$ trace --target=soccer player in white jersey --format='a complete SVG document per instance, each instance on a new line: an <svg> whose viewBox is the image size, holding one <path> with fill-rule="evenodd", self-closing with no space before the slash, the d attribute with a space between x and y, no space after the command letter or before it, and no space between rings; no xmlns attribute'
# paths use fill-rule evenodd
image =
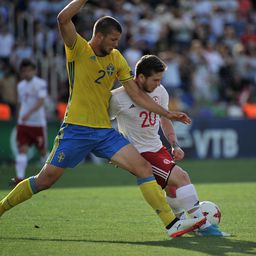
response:
<svg viewBox="0 0 256 256"><path fill-rule="evenodd" d="M123 87L121 87L112 91L109 111L112 118L116 118L118 126L118 130L133 144L145 159L151 163L154 175L158 183L167 193L167 199L175 214L181 213L181 209L185 209L192 218L204 215L199 207L199 199L195 187L191 183L188 173L175 163L173 157L163 145L158 132L161 124L164 135L173 147L174 153L179 159L183 158L184 153L178 145L176 136L171 122L165 118L144 109L133 102L126 92ZM160 83L163 74L166 69L166 64L155 55L144 55L137 63L135 69L135 81L139 87L143 90L159 104L166 109L168 109L169 97L168 93ZM208 221L196 232L200 235L205 236L227 236L228 234L221 232L217 226L211 225ZM174 187L176 187L176 198L170 197Z"/></svg>
<svg viewBox="0 0 256 256"><path fill-rule="evenodd" d="M34 62L29 59L23 59L20 65L20 75L23 80L19 82L17 86L19 109L17 125L17 134L16 138L18 150L18 153L16 157L16 177L11 180L11 183L15 185L17 184L25 178L25 174L28 161L27 154L28 149L30 145L35 145L39 152L41 156L42 161L46 160L47 153L46 144L47 146L46 127L46 119L44 105L47 94L47 85L46 81L40 78L36 74L36 66Z"/></svg>

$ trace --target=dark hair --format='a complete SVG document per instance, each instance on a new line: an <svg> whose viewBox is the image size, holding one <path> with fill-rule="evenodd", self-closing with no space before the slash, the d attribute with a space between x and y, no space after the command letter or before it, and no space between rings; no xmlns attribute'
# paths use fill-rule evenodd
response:
<svg viewBox="0 0 256 256"><path fill-rule="evenodd" d="M145 55L136 63L135 70L135 76L136 78L139 74L143 74L146 77L148 77L155 73L164 72L166 69L166 65L161 59L154 55Z"/></svg>
<svg viewBox="0 0 256 256"><path fill-rule="evenodd" d="M36 69L36 64L30 59L26 59L28 58L24 59L21 61L19 69L21 70L22 68L27 67L33 67L31 68Z"/></svg>
<svg viewBox="0 0 256 256"><path fill-rule="evenodd" d="M105 36L113 31L116 31L120 33L121 35L122 31L122 28L119 22L114 18L110 16L104 16L97 20L95 24L94 23L93 32L94 35L99 32L100 32Z"/></svg>

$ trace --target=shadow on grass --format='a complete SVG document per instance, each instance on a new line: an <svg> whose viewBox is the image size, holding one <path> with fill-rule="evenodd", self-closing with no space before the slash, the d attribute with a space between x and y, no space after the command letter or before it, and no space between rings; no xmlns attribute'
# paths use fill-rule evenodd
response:
<svg viewBox="0 0 256 256"><path fill-rule="evenodd" d="M28 238L16 237L0 237L0 240L6 240L13 241L11 240L32 241L59 242L66 242L89 243L93 243L120 244L151 246L165 247L174 248L184 249L197 252L205 253L209 255L216 256L224 256L228 253L232 253L242 255L255 255L256 243L249 241L236 240L228 238L208 237L184 237L176 238L171 240L151 241L118 241L81 239L71 239L53 238L49 239L45 238L27 237Z"/></svg>

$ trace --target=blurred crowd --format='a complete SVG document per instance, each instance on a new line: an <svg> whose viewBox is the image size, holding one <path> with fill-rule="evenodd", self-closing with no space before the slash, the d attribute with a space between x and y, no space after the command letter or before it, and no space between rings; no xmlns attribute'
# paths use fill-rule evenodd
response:
<svg viewBox="0 0 256 256"><path fill-rule="evenodd" d="M110 15L116 18L123 26L123 33L119 48L132 68L138 59L145 54L156 54L164 60L168 67L162 82L170 95L170 109L184 111L193 116L249 118L256 118L256 1L248 0L154 0L93 0L88 2L83 10L73 20L80 34L89 40L91 36L93 23L98 18L104 15ZM48 119L56 119L56 107L58 103L66 102L68 97L68 90L63 43L58 32L56 18L58 12L70 1L66 0L1 0L0 7L0 102L8 104L14 117L16 112L16 85L19 80L18 67L23 58L33 58L37 63L39 75L48 81L49 95L47 106Z"/></svg>

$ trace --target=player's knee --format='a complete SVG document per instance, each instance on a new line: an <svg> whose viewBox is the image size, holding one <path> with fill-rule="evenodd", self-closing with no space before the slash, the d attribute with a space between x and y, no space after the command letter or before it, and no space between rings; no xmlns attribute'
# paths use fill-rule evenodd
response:
<svg viewBox="0 0 256 256"><path fill-rule="evenodd" d="M27 146L26 145L22 145L24 146L20 146L18 149L18 152L21 154L26 154L27 152Z"/></svg>
<svg viewBox="0 0 256 256"><path fill-rule="evenodd" d="M189 184L191 183L190 180L188 173L185 171L180 167L176 165L173 169L170 176L169 181L169 185L176 185L178 187L184 186Z"/></svg>
<svg viewBox="0 0 256 256"><path fill-rule="evenodd" d="M55 183L55 179L49 175L50 176L45 175L41 176L40 174L35 177L36 181L36 187L38 191L40 191L48 189Z"/></svg>
<svg viewBox="0 0 256 256"><path fill-rule="evenodd" d="M181 174L181 179L183 180L184 184L188 185L189 184L191 183L190 178L187 172L182 169L181 168L182 173Z"/></svg>
<svg viewBox="0 0 256 256"><path fill-rule="evenodd" d="M50 182L50 180L43 178L45 179L39 178L37 176L36 181L36 185L37 191L40 191L45 190L51 187L53 184L54 183Z"/></svg>
<svg viewBox="0 0 256 256"><path fill-rule="evenodd" d="M136 172L135 175L140 178L145 178L149 176L153 175L152 168L151 164L145 160L139 167L138 165L135 171Z"/></svg>

